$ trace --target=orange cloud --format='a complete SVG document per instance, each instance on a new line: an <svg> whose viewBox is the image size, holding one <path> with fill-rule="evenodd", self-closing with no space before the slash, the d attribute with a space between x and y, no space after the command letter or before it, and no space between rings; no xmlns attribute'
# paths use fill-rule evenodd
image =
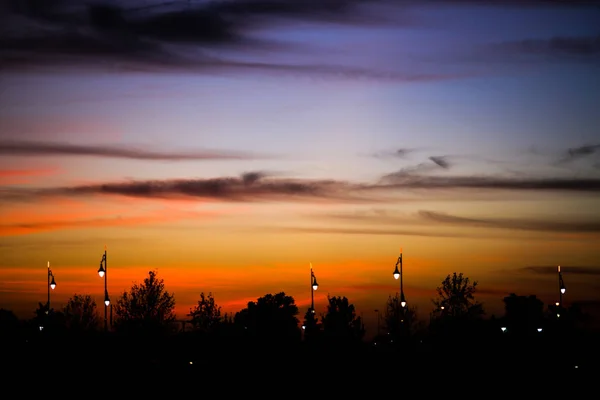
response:
<svg viewBox="0 0 600 400"><path fill-rule="evenodd" d="M57 174L59 172L57 168L47 168L45 169L8 169L0 170L0 185L12 185L32 183L36 178L48 176Z"/></svg>
<svg viewBox="0 0 600 400"><path fill-rule="evenodd" d="M78 228L119 227L128 227L200 218L215 217L222 213L217 211L191 211L172 208L157 207L142 213L138 211L142 207L132 207L129 203L119 207L96 207L87 203L64 199L53 199L40 205L31 206L27 204L14 206L9 210L0 214L2 221L0 225L0 236L9 236Z"/></svg>

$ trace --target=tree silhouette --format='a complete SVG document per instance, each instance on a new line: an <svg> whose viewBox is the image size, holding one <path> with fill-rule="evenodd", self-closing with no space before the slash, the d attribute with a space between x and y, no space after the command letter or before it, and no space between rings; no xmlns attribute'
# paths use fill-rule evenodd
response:
<svg viewBox="0 0 600 400"><path fill-rule="evenodd" d="M2 308L0 308L0 336L11 336L15 335L18 331L19 325L19 319L13 311Z"/></svg>
<svg viewBox="0 0 600 400"><path fill-rule="evenodd" d="M211 292L206 295L202 291L200 294L200 299L195 307L190 309L189 317L191 317L191 322L194 328L195 329L204 332L210 332L216 325L220 323L222 319L221 312L221 308L217 305Z"/></svg>
<svg viewBox="0 0 600 400"><path fill-rule="evenodd" d="M47 303L38 302L38 308L34 312L35 316L32 321L36 325L36 329L40 329L40 331L47 332L55 332L59 330L65 326L64 319L64 315L61 311L56 311L52 308L49 308Z"/></svg>
<svg viewBox="0 0 600 400"><path fill-rule="evenodd" d="M471 282L469 278L464 276L462 272L458 274L455 271L452 275L448 275L436 289L438 297L432 300L437 309L434 311L443 317L478 317L484 315L483 305L475 301L474 296L478 282L477 281Z"/></svg>
<svg viewBox="0 0 600 400"><path fill-rule="evenodd" d="M234 320L235 324L248 333L251 337L272 340L283 340L298 339L300 335L300 331L298 325L299 321L296 316L299 313L293 297L285 295L284 291L276 294L266 294L265 296L258 298L256 302L249 302L248 307L236 313Z"/></svg>
<svg viewBox="0 0 600 400"><path fill-rule="evenodd" d="M63 309L66 327L70 331L80 333L94 331L99 327L99 317L95 300L89 295L74 294L67 302Z"/></svg>
<svg viewBox="0 0 600 400"><path fill-rule="evenodd" d="M157 279L157 271L150 271L148 276L142 284L133 284L129 292L124 292L116 302L115 310L115 330L123 332L134 332L150 334L157 333L164 333L170 330L175 319L174 309L175 303L174 295L165 290L164 279Z"/></svg>
<svg viewBox="0 0 600 400"><path fill-rule="evenodd" d="M544 303L534 295L526 296L520 296L513 293L503 299L505 306L505 323L511 333L520 334L537 333L537 329L542 327L544 316Z"/></svg>
<svg viewBox="0 0 600 400"><path fill-rule="evenodd" d="M356 315L355 306L350 303L346 297L332 297L328 296L328 303L326 315L322 316L323 326L323 332L327 337L345 340L360 340L364 337L365 331L363 327L362 318Z"/></svg>
<svg viewBox="0 0 600 400"><path fill-rule="evenodd" d="M399 294L398 293L394 296L389 296L386 305L384 317L384 323L390 335L397 338L409 336L417 330L418 319L417 316L417 309L415 306L409 307L402 307Z"/></svg>
<svg viewBox="0 0 600 400"><path fill-rule="evenodd" d="M304 333L305 340L310 341L318 338L321 332L322 325L319 320L316 316L315 312L310 308L309 308L306 313L304 317L303 325Z"/></svg>

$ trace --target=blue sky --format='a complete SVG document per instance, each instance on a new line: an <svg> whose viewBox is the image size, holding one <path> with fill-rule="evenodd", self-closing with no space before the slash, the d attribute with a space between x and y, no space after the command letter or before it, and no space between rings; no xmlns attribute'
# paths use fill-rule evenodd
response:
<svg viewBox="0 0 600 400"><path fill-rule="evenodd" d="M598 272L598 191L600 176L600 28L600 7L588 5L563 6L545 2L457 1L406 2L402 1L339 1L340 9L331 13L312 2L273 1L269 13L261 12L254 1L233 1L246 4L245 12L219 1L208 13L203 2L176 2L166 7L131 10L153 2L130 1L131 9L90 13L86 5L54 0L44 15L24 6L13 10L5 1L0 46L0 197L6 255L0 262L5 271L28 270L46 262L39 253L23 253L22 246L79 238L98 238L93 210L102 207L108 217L129 222L117 231L129 238L134 249L154 245L163 226L155 217L169 214L170 243L178 254L186 254L189 226L204 226L201 217L183 217L206 210L237 216L214 224L212 232L225 242L232 235L247 240L234 227L253 233L252 244L264 239L261 229L274 223L328 230L328 240L312 232L294 233L293 242L315 247L331 269L348 262L359 276L369 275L388 250L393 260L401 242L413 243L423 271L419 284L433 286L460 264L459 260L443 265L447 249L416 234L385 229L434 223L426 232L446 232L440 214L487 221L487 229L511 229L517 232L507 243L480 247L490 255L466 262L465 270L494 282L494 297L506 287L494 273L502 263L513 272L528 266L552 266L554 258ZM219 191L208 193L205 180L216 179L226 188L242 174L260 170L270 181L233 200ZM345 189L387 183L385 197L348 205ZM386 288L377 296L358 290L351 292L359 306L370 307L395 290L384 276L372 280ZM215 272L200 261L197 270L217 275L228 268L228 251L217 246L207 259L216 262ZM69 265L79 265L72 254L85 254L91 243L68 254L56 248L52 254ZM285 243L273 254L292 254L290 262L319 264L319 259L305 260ZM529 240L539 243L507 260L499 254ZM176 277L182 265L171 265L174 283L188 304L193 295ZM363 231L360 241L338 218L342 214L355 220ZM456 229L476 238L472 220L452 219ZM233 300L261 295L262 286L254 291L223 290ZM547 247L570 249L570 254L538 255L544 239ZM21 283L1 287L11 303L17 300ZM137 262L124 254L121 268L146 268L149 261ZM516 277L512 283L535 290L535 277ZM463 253L474 246L473 237L451 244ZM174 180L204 187L190 191L170 186ZM128 212L122 200L131 196L141 204ZM310 197L313 190L325 196L327 205ZM428 302L424 291L415 293L425 310ZM174 24L164 13L181 9ZM255 257L268 265L275 255L262 259L257 244ZM313 217L321 212L326 223L318 228ZM25 193L30 202L14 204L14 198ZM71 203L73 215L54 196ZM596 290L582 280L586 294ZM335 182L333 193L323 181ZM518 236L534 227L532 236ZM367 215L365 226L356 216ZM344 249L356 250L345 259ZM147 210L151 215L127 214ZM577 239L564 233L577 231ZM298 179L307 186L293 186ZM90 220L89 230L80 227Z"/></svg>

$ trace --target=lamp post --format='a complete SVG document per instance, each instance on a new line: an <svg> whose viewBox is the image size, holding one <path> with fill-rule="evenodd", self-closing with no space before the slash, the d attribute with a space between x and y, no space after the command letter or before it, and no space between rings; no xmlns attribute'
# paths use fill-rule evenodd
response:
<svg viewBox="0 0 600 400"><path fill-rule="evenodd" d="M394 279L399 279L400 285L400 307L401 305L399 316L401 324L399 328L402 332L403 328L402 324L404 321L404 316L406 304L405 296L403 290L403 286L402 253L402 249L400 249L400 254L396 263L394 272L393 273Z"/></svg>
<svg viewBox="0 0 600 400"><path fill-rule="evenodd" d="M54 290L56 286L55 278L51 269L50 268L49 262L48 260L47 267L47 303L46 314L49 315L50 307L50 293L51 289Z"/></svg>
<svg viewBox="0 0 600 400"><path fill-rule="evenodd" d="M402 261L402 250L401 248L400 255L396 263L394 272L393 273L394 279L399 279L400 281L400 304L402 308L406 308L406 303L405 296L403 290L403 282Z"/></svg>
<svg viewBox="0 0 600 400"><path fill-rule="evenodd" d="M563 309L562 308L563 304L563 295L566 291L566 287L565 287L562 275L560 266L558 266L558 271L559 291L559 308Z"/></svg>
<svg viewBox="0 0 600 400"><path fill-rule="evenodd" d="M105 295L104 302L105 306L104 315L104 327L105 331L108 331L108 326L107 311L110 304L110 301L107 288L107 251L105 245L105 250L103 256L101 260L99 270L98 268L98 273L101 278L104 277L104 291Z"/></svg>
<svg viewBox="0 0 600 400"><path fill-rule="evenodd" d="M311 291L311 313L313 314L315 313L314 302L314 291L318 289L318 284L312 267L312 263L310 263L311 283L311 287L310 285Z"/></svg>

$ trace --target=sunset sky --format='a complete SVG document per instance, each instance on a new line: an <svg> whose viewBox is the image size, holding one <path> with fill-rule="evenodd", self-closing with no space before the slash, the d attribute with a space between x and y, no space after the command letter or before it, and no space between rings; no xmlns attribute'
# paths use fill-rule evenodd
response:
<svg viewBox="0 0 600 400"><path fill-rule="evenodd" d="M301 319L310 303L310 262L320 285L314 296L318 313L325 311L327 295L347 297L374 330L375 309L383 310L387 298L399 290L391 272L402 247L404 263L404 288L409 305L417 305L419 317L427 321L436 286L451 272L461 272L479 282L479 299L489 315L503 313L502 298L508 294L537 295L547 304L558 300L557 264L562 266L567 291L564 302L600 300L600 6L564 6L542 1L256 1L176 2L160 7L146 7L156 1L124 1L120 13L107 7L88 10L78 1L47 1L47 10L34 13L22 3L17 10L0 0L0 234L0 306L30 319L39 302L46 302L46 270L48 260L58 285L52 294L52 307L60 309L73 294L92 294L102 311L103 281L96 273L106 244L109 293L113 299L155 270L175 296L177 317L183 319L203 292L211 292L224 312L236 312L261 295L283 291L297 300Z"/></svg>

